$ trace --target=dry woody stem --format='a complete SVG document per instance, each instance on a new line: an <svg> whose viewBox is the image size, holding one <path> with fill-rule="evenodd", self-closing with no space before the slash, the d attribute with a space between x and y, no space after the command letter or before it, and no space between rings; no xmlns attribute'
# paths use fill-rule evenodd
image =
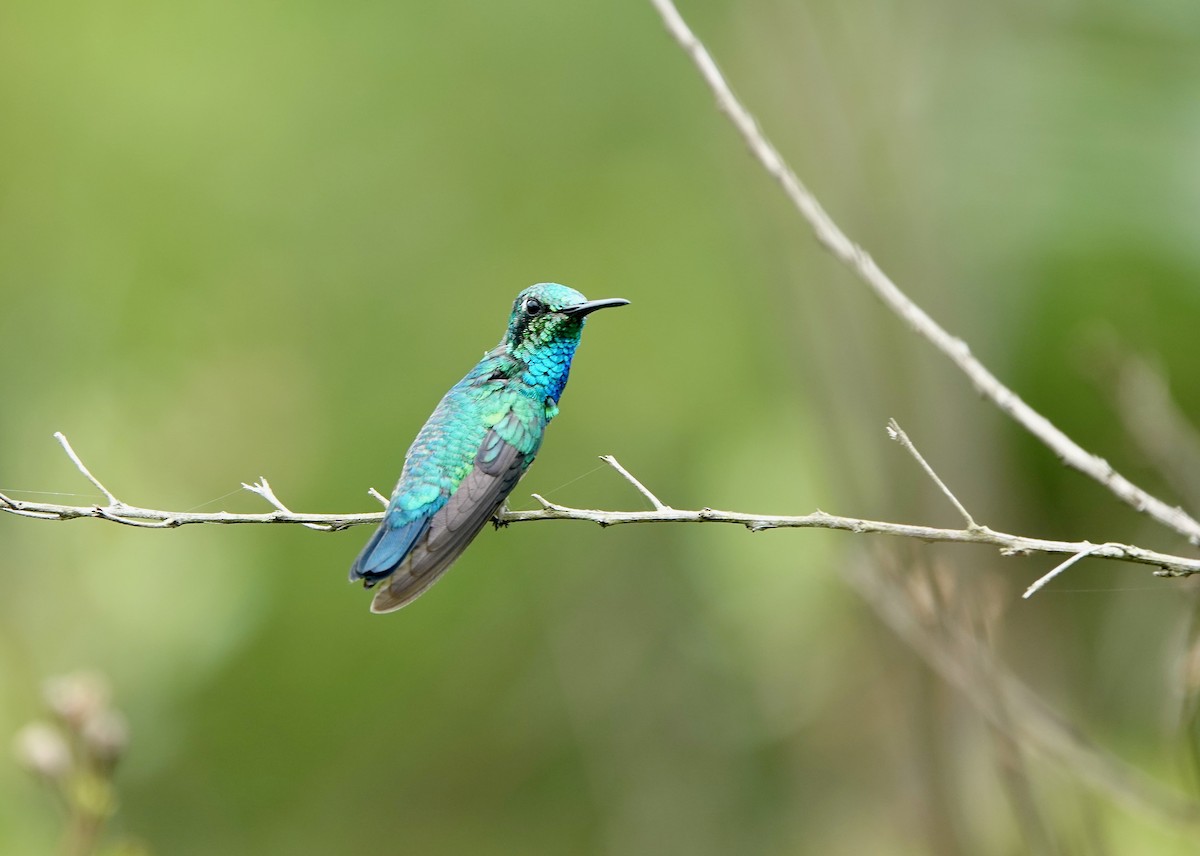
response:
<svg viewBox="0 0 1200 856"><path fill-rule="evenodd" d="M676 509L664 503L612 456L600 456L655 507L645 511L618 511L578 508L551 502L535 494L540 509L521 511L501 510L496 521L505 524L552 520L576 520L593 522L603 527L625 524L678 523L735 524L756 532L771 529L794 528L823 529L911 538L927 542L951 542L993 546L1006 556L1044 554L1074 557L1046 577L1045 581L1085 556L1152 566L1162 576L1186 576L1200 572L1200 559L1170 554L1121 543L1096 544L1029 537L1000 531L977 524L896 423L893 419L888 426L889 434L906 448L954 505L967 522L966 528L954 529L880 521L835 515L819 510L800 516L754 514L705 508L694 510ZM82 475L104 495L107 504L76 506L18 500L0 493L0 512L39 519L62 521L83 518L97 518L136 527L169 529L192 524L295 524L322 531L337 531L361 524L378 524L384 512L326 514L294 512L279 499L265 478L241 487L263 498L274 510L265 513L183 512L152 509L125 503L100 483L60 432L55 436ZM372 489L371 494L382 501L382 495Z"/></svg>

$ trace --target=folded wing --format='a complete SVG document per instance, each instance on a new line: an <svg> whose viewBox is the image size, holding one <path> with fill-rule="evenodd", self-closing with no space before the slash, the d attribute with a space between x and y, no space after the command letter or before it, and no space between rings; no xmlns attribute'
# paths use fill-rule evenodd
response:
<svg viewBox="0 0 1200 856"><path fill-rule="evenodd" d="M425 521L425 526L417 531L411 544L374 597L371 608L376 613L390 612L402 607L424 592L447 570L494 514L515 486L532 460L533 453L525 453L504 438L505 426L503 421L485 436L470 471L441 508ZM380 554L387 559L396 555L389 550ZM369 543L364 554L373 548Z"/></svg>

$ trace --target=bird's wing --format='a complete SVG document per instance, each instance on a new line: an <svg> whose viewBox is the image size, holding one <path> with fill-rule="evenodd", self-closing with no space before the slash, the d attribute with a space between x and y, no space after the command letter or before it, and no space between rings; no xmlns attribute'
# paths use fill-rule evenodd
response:
<svg viewBox="0 0 1200 856"><path fill-rule="evenodd" d="M536 445L531 452L523 452L519 446L527 446L522 437L513 433L517 418L511 413L487 433L475 458L473 466L444 505L428 521L428 527L416 541L410 553L375 595L371 609L379 614L401 608L421 594L439 578L461 554L496 511L515 486L532 460Z"/></svg>

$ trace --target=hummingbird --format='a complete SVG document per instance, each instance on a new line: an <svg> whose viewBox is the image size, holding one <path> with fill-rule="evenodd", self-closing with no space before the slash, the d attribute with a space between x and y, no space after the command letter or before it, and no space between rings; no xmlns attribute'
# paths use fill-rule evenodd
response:
<svg viewBox="0 0 1200 856"><path fill-rule="evenodd" d="M597 310L628 304L619 298L588 301L580 292L557 283L538 283L518 293L502 341L445 394L408 449L400 479L391 496L383 520L350 568L350 582L362 580L367 589L383 583L372 599L371 612L384 613L398 610L419 596L445 573L502 505L535 458L548 423L555 418L586 317Z"/></svg>

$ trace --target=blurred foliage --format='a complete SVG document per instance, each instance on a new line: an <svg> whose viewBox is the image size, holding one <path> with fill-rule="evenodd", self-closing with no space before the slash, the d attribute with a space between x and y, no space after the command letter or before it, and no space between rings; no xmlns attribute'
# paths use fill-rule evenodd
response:
<svg viewBox="0 0 1200 856"><path fill-rule="evenodd" d="M10 0L0 12L0 331L7 370L0 379L0 488L20 498L89 491L50 436L63 430L99 477L125 500L161 508L262 509L236 486L263 473L295 510L370 510L366 487L391 488L409 441L442 392L499 338L513 293L535 280L556 280L634 305L590 324L561 413L513 506L531 491L574 504L636 508L642 500L594 458L612 452L669 504L801 513L810 509L952 526L953 511L883 432L894 416L981 522L1030 534L1186 549L1024 437L822 253L731 132L647 3L116 3ZM44 676L87 666L110 674L137 739L118 773L122 825L166 853L1025 853L985 722L877 621L840 579L839 567L869 560L860 539L830 533L545 524L484 533L444 582L402 614L375 618L344 572L366 535L251 526L150 532L91 522L51 524L0 516L0 735L34 717ZM682 9L803 179L884 268L1003 378L1085 446L1174 499L1120 425L1096 348L1153 356L1186 413L1200 413L1192 330L1199 305L1200 5L1172 0L977 4L696 0ZM1183 662L1195 586L1086 560L1028 604L1016 595L1050 566L969 548L890 545L913 569L947 564L998 616L990 638L1012 668L1092 738L1162 779L1188 788ZM1188 853L1191 841L1107 800L1035 758L1028 776L1058 846L1072 853ZM62 824L15 764L0 767L0 853L52 853Z"/></svg>

